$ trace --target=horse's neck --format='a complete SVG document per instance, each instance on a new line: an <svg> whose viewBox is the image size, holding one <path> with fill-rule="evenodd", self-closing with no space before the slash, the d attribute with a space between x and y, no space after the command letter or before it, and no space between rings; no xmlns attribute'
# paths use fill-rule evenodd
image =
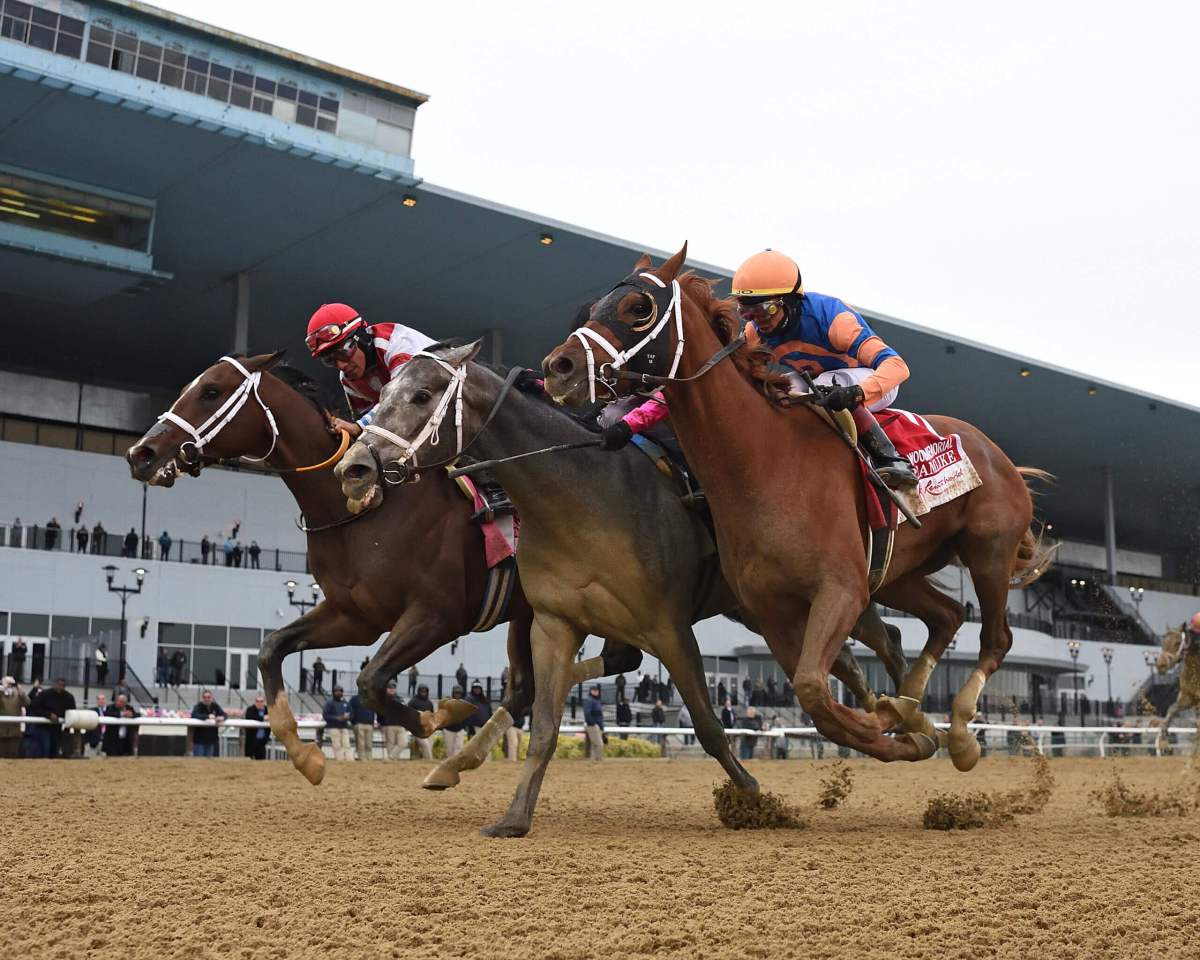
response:
<svg viewBox="0 0 1200 960"><path fill-rule="evenodd" d="M304 399L281 383L282 388L294 397L294 402L279 402L278 408L273 405L279 436L276 450L270 459L269 465L280 471L318 464L330 458L337 448L339 440L330 435L322 418ZM333 473L332 464L324 469L301 473L283 472L281 478L293 496L310 527L333 521L345 515L345 499L339 483Z"/></svg>

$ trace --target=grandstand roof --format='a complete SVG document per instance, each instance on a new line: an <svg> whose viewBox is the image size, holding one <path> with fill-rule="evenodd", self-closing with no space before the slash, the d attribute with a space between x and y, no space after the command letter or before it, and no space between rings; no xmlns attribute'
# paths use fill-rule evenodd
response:
<svg viewBox="0 0 1200 960"><path fill-rule="evenodd" d="M416 180L411 160L243 110L217 109L202 97L145 83L0 39L0 167L151 204L154 214L150 259L138 265L34 243L0 223L0 329L10 366L37 373L172 392L233 344L236 276L249 275L249 349L300 348L303 325L314 306L331 299L351 302L371 320L400 319L437 337L498 331L505 361L535 363L564 335L576 307L623 275L644 247ZM907 359L914 377L902 390L902 405L924 413L950 413L981 426L1016 462L1049 469L1060 481L1041 503L1057 534L1102 542L1106 466L1116 479L1118 543L1157 552L1194 550L1200 522L1200 447L1182 440L1200 435L1200 410L1017 356L868 310L876 329ZM303 66L419 101L423 96L134 3L118 5L244 46L256 57L290 58ZM729 276L721 267L693 264L710 275ZM39 332L53 330L52 346Z"/></svg>

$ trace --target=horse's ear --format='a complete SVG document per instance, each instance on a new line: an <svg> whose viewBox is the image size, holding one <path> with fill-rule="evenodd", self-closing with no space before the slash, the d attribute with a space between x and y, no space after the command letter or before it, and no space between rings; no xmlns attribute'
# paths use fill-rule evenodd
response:
<svg viewBox="0 0 1200 960"><path fill-rule="evenodd" d="M286 348L269 354L263 354L246 358L244 364L250 371L268 371L282 361L287 351Z"/></svg>
<svg viewBox="0 0 1200 960"><path fill-rule="evenodd" d="M643 253L633 267L633 272L638 273L653 269L652 268L652 260L649 254Z"/></svg>
<svg viewBox="0 0 1200 960"><path fill-rule="evenodd" d="M652 271L661 281L668 282L674 280L679 275L687 256L687 243L685 242L682 248L665 262L656 270Z"/></svg>
<svg viewBox="0 0 1200 960"><path fill-rule="evenodd" d="M475 341L441 351L440 356L444 361L457 368L474 359L481 350L482 338Z"/></svg>

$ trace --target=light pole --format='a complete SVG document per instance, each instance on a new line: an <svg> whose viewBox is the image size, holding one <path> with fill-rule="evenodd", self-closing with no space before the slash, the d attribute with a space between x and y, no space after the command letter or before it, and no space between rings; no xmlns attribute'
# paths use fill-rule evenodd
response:
<svg viewBox="0 0 1200 960"><path fill-rule="evenodd" d="M118 593L121 598L121 630L120 639L118 680L123 679L126 674L126 655L127 651L126 628L126 607L128 596L141 594L146 571L143 567L138 567L133 571L136 577L137 583L136 587L122 586L114 586L114 578L118 567L110 564L102 568L105 572L108 590L113 593Z"/></svg>
<svg viewBox="0 0 1200 960"><path fill-rule="evenodd" d="M295 591L298 585L296 581L290 579L285 583L290 605L299 608L302 616L319 603L319 585L314 581L310 585L312 600L295 599ZM304 671L303 658L304 652L302 648L299 652L299 668L302 681L304 677Z"/></svg>
<svg viewBox="0 0 1200 960"><path fill-rule="evenodd" d="M1077 663L1081 648L1081 643L1076 640L1069 640L1067 644L1068 648L1073 664L1073 689L1078 691L1079 687L1079 679L1077 667Z"/></svg>
<svg viewBox="0 0 1200 960"><path fill-rule="evenodd" d="M946 692L945 697L947 714L949 715L951 711L951 689L950 662L949 657L945 663L945 688ZM947 647L947 652L951 652L955 649L957 641L956 635L949 643Z"/></svg>
<svg viewBox="0 0 1200 960"><path fill-rule="evenodd" d="M1140 605L1144 598L1144 588L1138 587L1130 587L1129 592L1139 620L1140 620Z"/></svg>

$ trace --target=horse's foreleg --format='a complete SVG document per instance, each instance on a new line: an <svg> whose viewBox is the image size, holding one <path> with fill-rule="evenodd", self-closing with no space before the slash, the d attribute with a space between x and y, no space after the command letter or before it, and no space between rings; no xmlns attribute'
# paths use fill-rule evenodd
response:
<svg viewBox="0 0 1200 960"><path fill-rule="evenodd" d="M574 666L572 681L577 684L606 676L633 671L642 663L643 653L639 648L619 640L605 639L601 654L580 662Z"/></svg>
<svg viewBox="0 0 1200 960"><path fill-rule="evenodd" d="M876 695L870 686L861 667L848 644L843 644L831 668L831 674L843 682L855 697L860 706L867 712L874 712L877 700Z"/></svg>
<svg viewBox="0 0 1200 960"><path fill-rule="evenodd" d="M870 603L863 612L851 633L853 638L863 643L877 655L898 691L908 671L907 664L903 651L899 629L882 621L875 603Z"/></svg>
<svg viewBox="0 0 1200 960"><path fill-rule="evenodd" d="M531 632L531 643L535 690L528 755L523 767L521 779L507 813L501 820L482 831L485 835L495 837L517 837L527 835L546 768L555 751L562 712L572 677L572 660L583 639L583 633L572 624L559 618L538 614Z"/></svg>
<svg viewBox="0 0 1200 960"><path fill-rule="evenodd" d="M1168 709L1159 730L1156 745L1157 751L1162 754L1170 753L1169 732L1171 723L1182 708L1183 696L1179 695Z"/></svg>
<svg viewBox="0 0 1200 960"><path fill-rule="evenodd" d="M378 634L369 626L339 611L327 601L322 601L304 616L267 636L259 651L258 662L268 706L268 719L273 734L284 747L294 766L314 785L319 784L324 776L325 757L317 742L305 743L300 740L296 721L289 704L282 675L283 660L289 655L302 650L323 649L348 645L369 645Z"/></svg>

